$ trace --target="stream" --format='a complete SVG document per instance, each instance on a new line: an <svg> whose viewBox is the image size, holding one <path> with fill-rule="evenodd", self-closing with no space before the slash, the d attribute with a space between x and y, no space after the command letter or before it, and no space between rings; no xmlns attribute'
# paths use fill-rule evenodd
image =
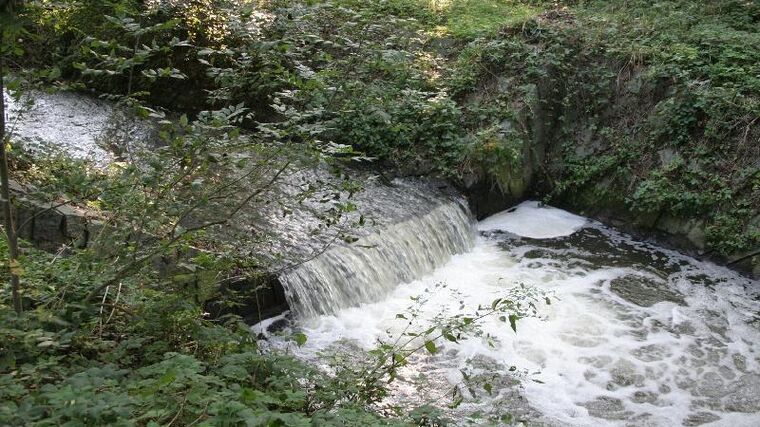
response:
<svg viewBox="0 0 760 427"><path fill-rule="evenodd" d="M637 240L596 222L530 201L475 224L463 200L423 181L398 180L388 187L364 178L368 191L358 197L357 206L373 214L375 225L350 244L339 244L323 252L314 250L325 243L313 234L307 213L284 216L271 226L280 241L293 243L280 250L319 254L279 276L294 317L284 334L268 332L284 315L254 325L254 331L270 335L270 344L327 367L323 355L330 352L359 360L380 343L392 343L406 331L421 331L450 319L480 316L497 300L509 300L521 305L520 318L514 322L499 314L484 317L454 342L437 338L435 353L417 352L400 371L387 403L409 408L431 403L458 425L509 425L521 422L536 426L760 426L760 282L744 278L733 271ZM9 100L9 129L33 149L61 151L104 167L115 160L112 132L128 139L146 140L146 125L127 126L109 103L71 94L40 94L28 109ZM305 333L307 342L299 348L286 336L289 328ZM307 185L316 178L309 174L286 179L289 186Z"/></svg>
<svg viewBox="0 0 760 427"><path fill-rule="evenodd" d="M447 261L430 260L428 273L391 287L377 283L386 293L364 291L371 298L363 303L325 309L323 299L316 302L322 315L299 316L293 327L309 337L300 349L282 337L270 340L304 358L322 364L325 350L357 356L383 342L392 342L410 326L420 331L449 317L480 314L498 298L521 300L532 308L516 322L516 331L500 316L488 316L478 321L478 328L455 343L438 338L435 354L417 352L392 384L392 403L410 407L429 403L439 407L458 425L508 425L521 421L529 425L564 426L697 426L760 426L760 284L730 270L634 239L596 222L530 201L475 224L463 217L443 216L434 229L398 228L384 237L410 253L399 255L398 265L437 251L407 242L410 234L432 246L452 239L439 236L462 236L464 228L472 231L472 244L457 243ZM356 260L332 258L317 266L321 272L330 261L339 273L329 277L331 289L373 286L365 278L357 281L348 264ZM377 263L381 269L394 268L386 253L373 262L374 249L367 246L361 268ZM461 396L461 404L451 409L452 396ZM264 329L272 320L254 327Z"/></svg>

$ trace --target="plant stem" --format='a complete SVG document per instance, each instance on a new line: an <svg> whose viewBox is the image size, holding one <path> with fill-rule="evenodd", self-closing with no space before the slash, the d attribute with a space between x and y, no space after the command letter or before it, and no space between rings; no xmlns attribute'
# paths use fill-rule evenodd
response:
<svg viewBox="0 0 760 427"><path fill-rule="evenodd" d="M5 113L4 90L3 77L4 79L4 58L0 55L0 183L1 187L0 196L0 202L2 206L5 224L4 228L8 243L9 251L9 259L13 306L17 313L21 313L23 309L20 291L20 278L18 272L19 267L18 260L19 256L18 245L12 210L9 182L9 172L6 148L8 140L5 129Z"/></svg>

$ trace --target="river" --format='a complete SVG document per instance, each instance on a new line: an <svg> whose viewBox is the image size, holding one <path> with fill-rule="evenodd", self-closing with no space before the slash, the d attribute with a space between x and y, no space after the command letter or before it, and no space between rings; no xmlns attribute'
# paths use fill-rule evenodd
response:
<svg viewBox="0 0 760 427"><path fill-rule="evenodd" d="M760 426L760 284L723 267L701 261L632 238L596 222L530 201L512 209L475 224L462 219L460 224L441 223L433 234L462 233L462 227L473 227L473 243L421 278L394 286L381 297L365 303L335 308L331 313L299 318L293 327L307 335L307 341L300 349L284 339L278 345L316 363L326 363L322 355L330 352L359 353L396 340L405 330L422 330L452 318L481 315L499 298L521 303L521 318L515 322L516 332L499 313L479 320L476 328L455 342L437 339L435 354L417 352L392 385L391 403L409 407L425 404L440 406L457 425L508 425L521 420L529 425L616 426ZM353 286L350 274L334 287ZM461 396L461 404L451 409L452 396ZM405 232L424 236L428 231L409 229ZM392 268L392 263L383 260L382 268Z"/></svg>

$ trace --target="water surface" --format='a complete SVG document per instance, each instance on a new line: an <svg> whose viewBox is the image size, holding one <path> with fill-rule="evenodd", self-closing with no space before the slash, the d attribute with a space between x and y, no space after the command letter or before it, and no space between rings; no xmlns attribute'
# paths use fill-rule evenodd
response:
<svg viewBox="0 0 760 427"><path fill-rule="evenodd" d="M675 425L760 426L760 284L719 266L697 260L631 238L601 225L556 209L539 207L534 201L479 223L480 233L471 251L453 256L448 263L416 281L400 284L381 300L338 310L335 314L301 319L298 327L309 337L305 346L295 351L303 357L315 360L324 349L371 349L381 342L393 342L409 323L396 314L416 313L415 327L420 329L443 318L470 313L500 297L532 301L536 311L518 321L516 333L504 319L493 316L481 320L479 332L456 343L438 339L436 355L420 354L401 372L402 378L394 383L394 402L405 405L432 403L441 407L462 425L498 425L523 420L533 425L571 425L670 426ZM455 409L447 409L454 387L465 400Z"/></svg>

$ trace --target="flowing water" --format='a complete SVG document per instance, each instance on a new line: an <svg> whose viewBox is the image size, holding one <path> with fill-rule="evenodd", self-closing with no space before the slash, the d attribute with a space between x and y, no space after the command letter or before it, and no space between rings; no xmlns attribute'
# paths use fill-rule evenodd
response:
<svg viewBox="0 0 760 427"><path fill-rule="evenodd" d="M354 243L320 251L326 240L312 237L321 201L299 203L292 216L277 215L270 225L285 246L276 252L294 252L312 259L281 275L298 328L309 337L304 347L292 349L303 358L320 361L320 353L330 349L358 357L381 342L392 342L408 328L419 331L453 318L482 314L497 298L513 300L528 308L514 326L499 314L483 318L455 343L438 339L436 354L416 354L400 372L390 403L411 407L429 403L440 407L458 425L508 425L521 420L529 425L570 426L760 426L760 283L742 277L729 270L644 243L580 217L530 202L475 224L459 199L427 181L397 180L389 186L366 179L364 192L354 201L362 211L369 211L373 223ZM133 123L108 103L72 94L39 94L31 107L9 101L8 125L14 135L39 151L57 150L104 166L130 149L122 140L148 140L149 125ZM285 183L295 188L315 180L314 174L305 174L300 184L295 177ZM462 401L455 409L447 408L455 391ZM274 338L273 345L293 347L290 341Z"/></svg>
<svg viewBox="0 0 760 427"><path fill-rule="evenodd" d="M116 159L114 152L122 154L129 149L128 141L145 141L150 139L152 130L148 122L136 119L118 108L111 102L86 96L76 93L63 91L52 93L33 91L27 93L20 99L15 99L6 92L2 92L7 106L6 117L8 129L15 139L23 141L32 152L51 154L64 154L73 158L90 160L99 167L105 167Z"/></svg>
<svg viewBox="0 0 760 427"><path fill-rule="evenodd" d="M495 298L523 299L533 305L516 324L516 333L501 316L488 316L478 322L478 328L455 343L438 339L436 354L418 354L400 371L401 378L394 383L394 403L411 406L432 403L444 409L457 425L505 425L524 420L528 425L627 426L760 426L760 284L719 266L703 262L631 238L591 221L557 209L540 207L533 201L512 209L477 224L479 235L467 252L447 256L469 248L461 228L470 222L450 212L433 212L429 218L398 227L367 242L366 254L360 247L338 251L300 274L303 281L325 287L313 302L317 308L333 297L341 302L328 310L316 308L302 312L330 314L300 316L296 327L309 336L305 346L293 350L302 357L318 360L321 352L331 349L349 353L374 348L380 342L391 342L408 327L410 317L417 331L456 315L472 315L479 307L490 307ZM464 401L454 409L448 408L454 388ZM410 276L428 271L415 281Z"/></svg>
<svg viewBox="0 0 760 427"><path fill-rule="evenodd" d="M451 258L452 254L464 252L473 246L475 235L472 230L472 221L461 205L452 200L433 207L427 213L390 225L351 244L338 246L280 276L291 307L298 316L309 318L321 314L333 313L336 309L376 300L390 292L398 283L409 282L441 266Z"/></svg>

